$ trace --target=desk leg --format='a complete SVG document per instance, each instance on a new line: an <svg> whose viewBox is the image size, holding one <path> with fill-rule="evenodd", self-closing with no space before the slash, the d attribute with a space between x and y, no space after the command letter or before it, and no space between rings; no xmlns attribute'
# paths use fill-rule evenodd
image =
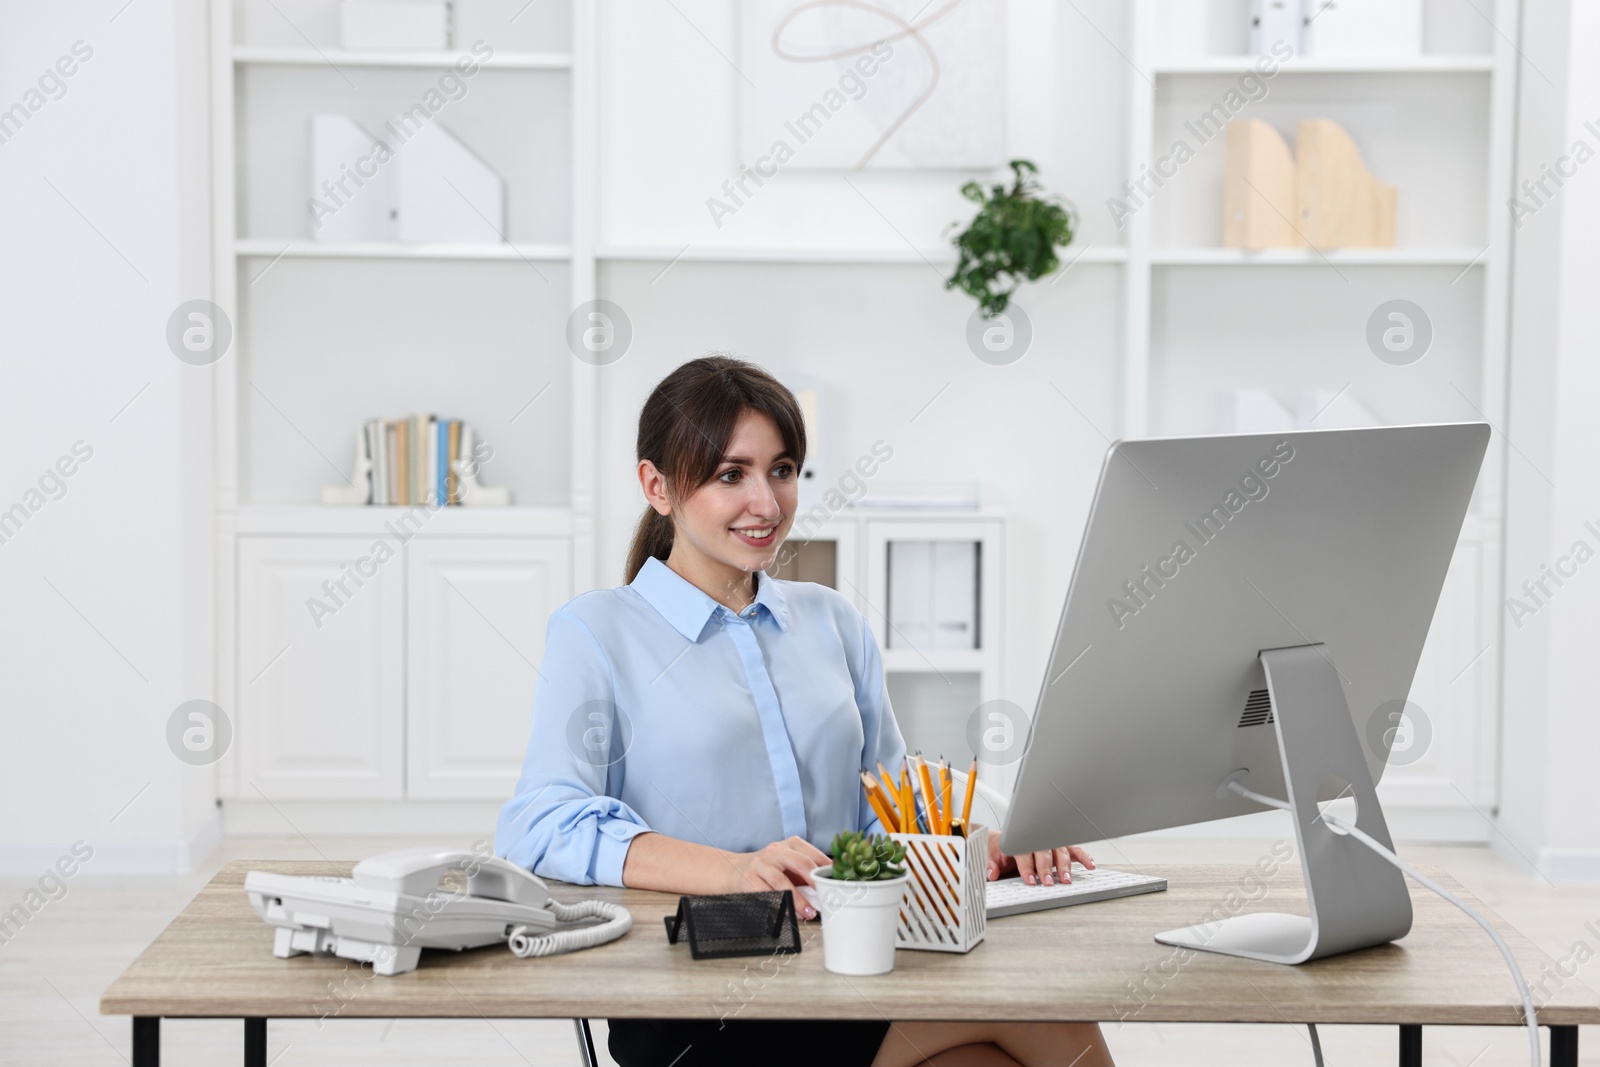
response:
<svg viewBox="0 0 1600 1067"><path fill-rule="evenodd" d="M581 1067L598 1067L598 1063L588 1020L584 1018L577 1018L573 1020L575 1025L577 1038L580 1048Z"/></svg>
<svg viewBox="0 0 1600 1067"><path fill-rule="evenodd" d="M135 1016L132 1020L132 1067L159 1067L160 1057L160 1018Z"/></svg>
<svg viewBox="0 0 1600 1067"><path fill-rule="evenodd" d="M1423 1067L1423 1029L1421 1024L1401 1024L1399 1028L1399 1067Z"/></svg>
<svg viewBox="0 0 1600 1067"><path fill-rule="evenodd" d="M1550 1067L1578 1067L1578 1026L1550 1026Z"/></svg>
<svg viewBox="0 0 1600 1067"><path fill-rule="evenodd" d="M243 1021L244 1025L244 1067L267 1067L267 1018L245 1017Z"/></svg>

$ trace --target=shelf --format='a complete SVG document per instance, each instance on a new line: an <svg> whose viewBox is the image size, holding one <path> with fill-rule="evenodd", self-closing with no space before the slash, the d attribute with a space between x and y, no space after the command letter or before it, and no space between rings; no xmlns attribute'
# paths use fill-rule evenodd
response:
<svg viewBox="0 0 1600 1067"><path fill-rule="evenodd" d="M905 247L847 248L700 246L691 244L685 247L642 245L599 245L596 250L597 259L619 261L658 261L808 263L835 264L912 264L928 262L952 264L957 260L954 249L947 246L928 249L913 249ZM1058 253L1062 263L1118 263L1126 260L1126 249L1119 246L1091 246L1070 246Z"/></svg>
<svg viewBox="0 0 1600 1067"><path fill-rule="evenodd" d="M322 49L293 47L237 46L233 50L233 61L238 64L281 65L331 65L430 68L449 68L464 60L488 69L543 70L571 70L572 57L566 53L502 52L481 60L467 51L407 51Z"/></svg>
<svg viewBox="0 0 1600 1067"><path fill-rule="evenodd" d="M220 522L232 525L235 533L253 535L324 536L328 535L395 536L387 527L414 509L402 506L326 506L314 505L243 505L234 513L220 513ZM422 510L411 526L420 535L542 536L565 537L572 533L572 519L569 509L537 506L469 507L450 506L431 513Z"/></svg>
<svg viewBox="0 0 1600 1067"><path fill-rule="evenodd" d="M934 508L879 506L858 506L853 502L829 514L826 521L819 525L809 537L803 537L791 531L790 540L830 540L838 524L859 520L877 523L886 522L930 522L977 521L1003 519L1010 513L994 505L975 508ZM799 510L803 516L807 509L803 506Z"/></svg>
<svg viewBox="0 0 1600 1067"><path fill-rule="evenodd" d="M1494 68L1492 55L1445 55L1346 57L1303 57L1278 64L1277 74L1435 74L1488 73ZM1204 75L1254 72L1261 57L1245 55L1202 56L1158 62L1154 67L1156 75Z"/></svg>
<svg viewBox="0 0 1600 1067"><path fill-rule="evenodd" d="M891 673L980 673L994 666L994 654L989 650L941 650L886 647L882 649L882 662L885 671ZM891 643L898 639L891 634L887 640Z"/></svg>
<svg viewBox="0 0 1600 1067"><path fill-rule="evenodd" d="M308 240L241 239L235 242L235 253L240 256L275 258L283 257L324 258L466 259L487 260L565 261L571 258L571 246L559 244L490 244L468 243L406 244L393 242L348 243L320 243Z"/></svg>
<svg viewBox="0 0 1600 1067"><path fill-rule="evenodd" d="M1449 266L1464 267L1483 262L1484 251L1465 248L1406 249L1370 248L1330 249L1320 252L1310 249L1281 249L1249 250L1229 248L1196 247L1192 248L1177 247L1152 250L1151 263L1157 266L1376 266Z"/></svg>

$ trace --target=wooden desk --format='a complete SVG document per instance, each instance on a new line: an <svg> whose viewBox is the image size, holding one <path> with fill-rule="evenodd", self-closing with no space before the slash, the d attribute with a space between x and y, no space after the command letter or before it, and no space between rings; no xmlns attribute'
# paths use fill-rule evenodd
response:
<svg viewBox="0 0 1600 1067"><path fill-rule="evenodd" d="M795 956L692 961L686 945L668 945L661 917L674 912L677 896L644 891L552 884L558 900L603 899L624 903L636 920L630 934L611 944L560 957L521 960L500 946L456 954L426 951L416 971L387 979L354 962L334 957L277 959L272 954L273 931L251 910L242 886L247 870L348 875L351 863L241 861L228 864L104 993L100 1013L133 1015L135 1067L156 1067L161 1017L236 1017L245 1020L245 1064L265 1066L267 1018L343 1017L580 1018L628 1017L773 1018L791 1015L799 1004L814 1018L1399 1024L1401 1067L1420 1065L1422 1024L1520 1026L1515 988L1493 944L1467 917L1429 892L1413 887L1415 925L1403 941L1293 968L1172 948L1152 941L1155 932L1232 913L1305 909L1299 868L1284 867L1257 889L1240 866L1168 866L1144 868L1169 880L1168 892L1005 918L989 923L987 941L965 956L900 950L892 975L865 978L834 975L823 970L819 922L802 923L803 951ZM1600 1023L1600 998L1573 979L1563 979L1540 1007L1540 1021L1552 1029L1552 1067L1577 1067L1577 1025ZM1497 922L1534 986L1555 962L1479 904L1445 873L1430 868L1429 873Z"/></svg>

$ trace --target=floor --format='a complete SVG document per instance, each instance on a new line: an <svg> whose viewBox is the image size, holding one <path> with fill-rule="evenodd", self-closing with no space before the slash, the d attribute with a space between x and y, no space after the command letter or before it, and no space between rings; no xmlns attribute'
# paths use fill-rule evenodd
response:
<svg viewBox="0 0 1600 1067"><path fill-rule="evenodd" d="M195 872L182 875L73 878L67 896L50 903L0 950L0 1064L125 1065L131 1044L129 1019L97 1015L99 994L226 861L244 858L304 859L363 856L412 843L388 839L230 838ZM472 1062L476 1067L579 1064L572 1024L565 1022L352 1020L272 1022L269 1031L269 1061L276 1067L363 1063L430 1066L445 1062ZM1532 878L1485 848L1416 845L1401 848L1408 859L1441 865L1526 936L1557 958L1571 955L1580 940L1590 949L1600 948L1600 889L1554 887ZM1108 1041L1121 1067L1172 1064L1242 1067L1313 1063L1307 1032L1301 1026L1156 1025L1107 1026ZM1526 1037L1520 1029L1428 1028L1425 1063L1466 1067L1527 1064ZM1100 863L1255 862L1266 842L1239 840L1130 839L1099 847ZM163 1064L172 1067L239 1063L243 1029L238 1022L182 1020L163 1022ZM1393 1027L1322 1027L1320 1034L1327 1066L1395 1063L1397 1035ZM1580 1039L1583 1064L1600 1067L1600 1028L1585 1028ZM18 901L34 880L0 877L0 902ZM1600 965L1587 949L1576 980L1600 989ZM604 1023L597 1022L594 1029L604 1064Z"/></svg>

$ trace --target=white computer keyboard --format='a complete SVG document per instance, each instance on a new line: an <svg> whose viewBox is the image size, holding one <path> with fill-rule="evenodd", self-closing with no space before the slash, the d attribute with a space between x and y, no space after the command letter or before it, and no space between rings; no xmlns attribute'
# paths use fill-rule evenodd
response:
<svg viewBox="0 0 1600 1067"><path fill-rule="evenodd" d="M1074 862L1071 883L1051 885L1027 885L1019 878L1013 877L986 883L986 917L990 919L1041 910L1165 890L1168 882L1163 878L1107 869L1089 870Z"/></svg>

